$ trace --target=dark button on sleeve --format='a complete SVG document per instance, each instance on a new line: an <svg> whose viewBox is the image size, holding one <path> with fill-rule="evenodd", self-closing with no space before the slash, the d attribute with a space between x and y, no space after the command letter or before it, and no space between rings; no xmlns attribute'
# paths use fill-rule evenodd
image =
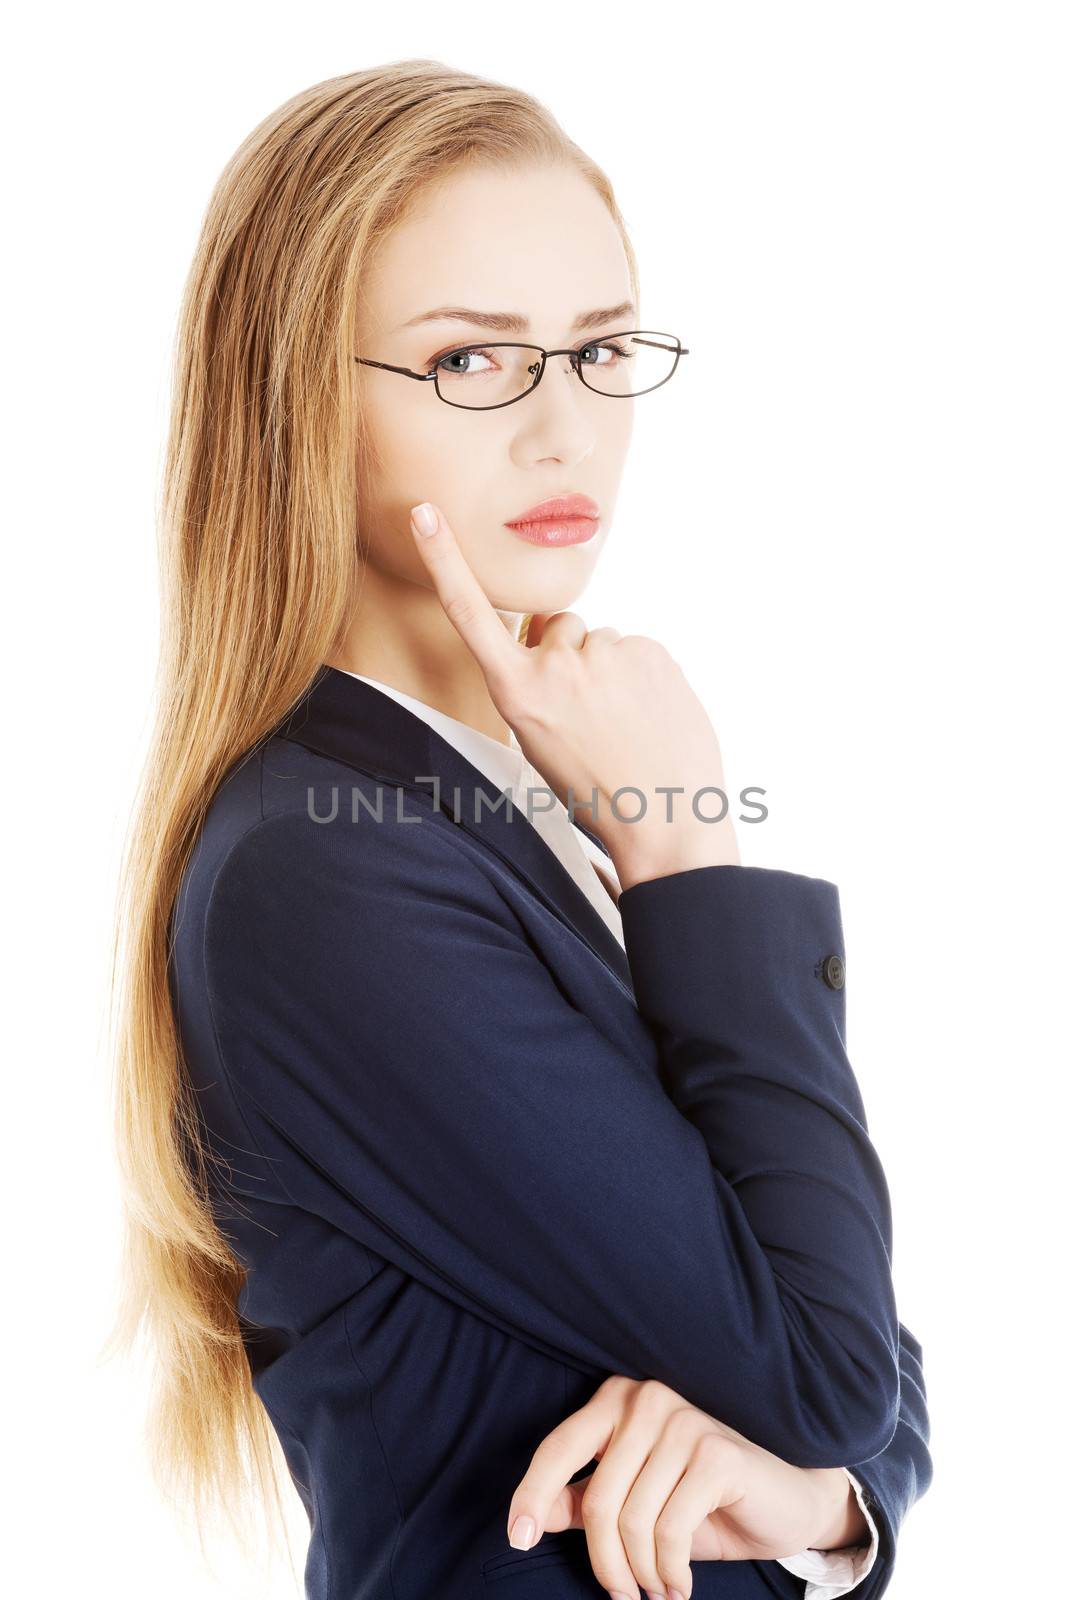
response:
<svg viewBox="0 0 1068 1600"><path fill-rule="evenodd" d="M837 954L829 954L824 958L820 970L820 974L825 984L832 989L839 990L844 987L845 979L845 972L843 960Z"/></svg>

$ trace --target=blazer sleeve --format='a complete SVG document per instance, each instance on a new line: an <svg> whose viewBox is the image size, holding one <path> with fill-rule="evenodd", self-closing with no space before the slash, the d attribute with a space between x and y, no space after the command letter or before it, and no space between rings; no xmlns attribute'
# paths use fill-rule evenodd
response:
<svg viewBox="0 0 1068 1600"><path fill-rule="evenodd" d="M904 1324L899 1324L900 1405L896 1431L886 1448L868 1460L848 1467L863 1489L867 1507L879 1530L878 1551L868 1576L850 1592L851 1600L879 1600L886 1590L895 1566L900 1532L905 1517L911 1506L929 1490L933 1477L933 1463L929 1447L930 1425L920 1343Z"/></svg>
<svg viewBox="0 0 1068 1600"><path fill-rule="evenodd" d="M796 1466L830 1466L873 1458L894 1438L900 1396L889 1196L843 1041L843 995L820 980L820 959L843 950L836 886L776 869L727 865L697 868L634 884L619 898L637 1005L655 1039L659 1072L606 1036L563 993L503 895L440 811L411 826L317 822L294 811L267 817L239 838L218 870L207 907L204 960L222 1070L244 1110L247 1130L293 1202L325 1216L441 1294L581 1371L657 1379Z"/></svg>

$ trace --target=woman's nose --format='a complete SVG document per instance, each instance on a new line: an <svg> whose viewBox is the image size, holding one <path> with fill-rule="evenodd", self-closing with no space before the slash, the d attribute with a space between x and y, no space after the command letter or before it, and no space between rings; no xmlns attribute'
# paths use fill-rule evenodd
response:
<svg viewBox="0 0 1068 1600"><path fill-rule="evenodd" d="M520 437L527 451L536 450L539 459L549 455L562 460L574 461L584 457L593 446L595 431L587 400L596 403L597 397L583 385L567 354L549 356L537 386L514 408L525 413L516 419Z"/></svg>

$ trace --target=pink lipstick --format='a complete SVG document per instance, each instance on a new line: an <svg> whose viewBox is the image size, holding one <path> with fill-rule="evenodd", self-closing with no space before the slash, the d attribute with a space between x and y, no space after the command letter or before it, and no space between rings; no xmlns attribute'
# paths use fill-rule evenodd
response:
<svg viewBox="0 0 1068 1600"><path fill-rule="evenodd" d="M524 511L505 525L525 541L544 546L563 546L586 542L599 531L599 508L596 502L583 494L570 494L546 500Z"/></svg>

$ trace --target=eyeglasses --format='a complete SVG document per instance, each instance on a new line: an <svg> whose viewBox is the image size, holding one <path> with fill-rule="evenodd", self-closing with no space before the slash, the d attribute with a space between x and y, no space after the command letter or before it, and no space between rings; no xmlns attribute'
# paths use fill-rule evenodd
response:
<svg viewBox="0 0 1068 1600"><path fill-rule="evenodd" d="M494 409L515 403L530 394L540 382L550 356L567 355L571 369L587 388L608 398L628 399L662 386L673 376L681 356L690 353L674 335L642 330L617 334L572 348L553 350L521 343L467 345L442 354L425 373L356 356L356 362L424 382L433 381L439 400L462 409Z"/></svg>

